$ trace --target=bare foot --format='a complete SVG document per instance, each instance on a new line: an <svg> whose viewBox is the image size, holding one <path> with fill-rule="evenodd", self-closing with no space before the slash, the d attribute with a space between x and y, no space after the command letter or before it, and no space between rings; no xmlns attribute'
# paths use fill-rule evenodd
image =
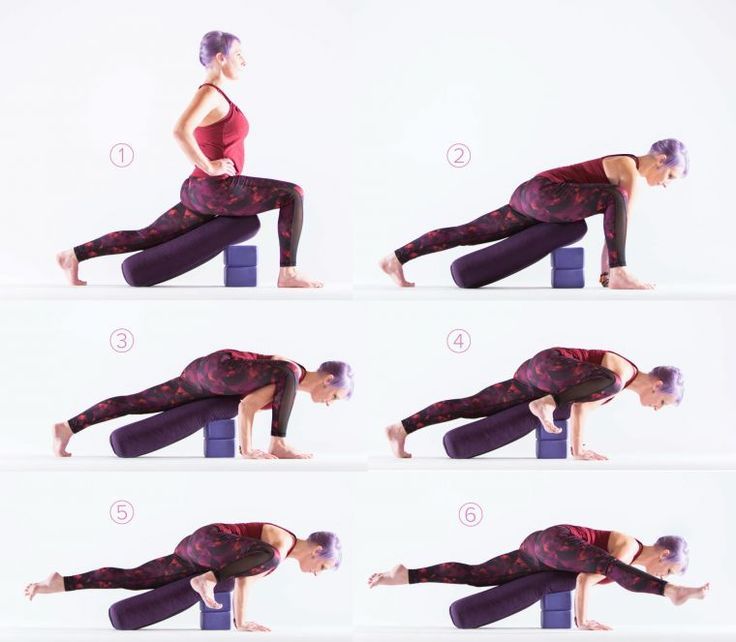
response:
<svg viewBox="0 0 736 642"><path fill-rule="evenodd" d="M406 280L403 270L403 266L395 255L396 254L392 253L379 261L379 265L384 272L391 277L396 284L402 287L414 287L415 283Z"/></svg>
<svg viewBox="0 0 736 642"><path fill-rule="evenodd" d="M282 267L279 271L277 286L284 288L322 288L324 284L320 281L311 279L298 272L295 267Z"/></svg>
<svg viewBox="0 0 736 642"><path fill-rule="evenodd" d="M292 448L283 438L276 437L272 437L269 448L269 453L280 459L309 459L313 458L313 454L309 453L301 453Z"/></svg>
<svg viewBox="0 0 736 642"><path fill-rule="evenodd" d="M59 457L69 457L72 455L65 449L74 433L72 432L68 422L58 422L60 423L55 423L52 429L52 449L54 454Z"/></svg>
<svg viewBox="0 0 736 642"><path fill-rule="evenodd" d="M195 577L190 580L190 584L195 591L199 594L201 598L208 607L214 609L221 609L223 605L215 601L214 594L214 590L217 583L216 577L212 571L209 571L201 575Z"/></svg>
<svg viewBox="0 0 736 642"><path fill-rule="evenodd" d="M65 272L70 284L73 285L82 286L88 283L79 279L78 273L79 263L73 250L67 250L57 253L56 258L57 263L61 269Z"/></svg>
<svg viewBox="0 0 736 642"><path fill-rule="evenodd" d="M389 571L375 573L370 576L368 582L369 588L373 588L380 585L401 585L408 584L408 570L404 565L398 564Z"/></svg>
<svg viewBox="0 0 736 642"><path fill-rule="evenodd" d="M670 599L674 605L679 606L691 599L704 599L710 588L709 582L699 587L688 587L673 585L668 583L665 588L664 595Z"/></svg>
<svg viewBox="0 0 736 642"><path fill-rule="evenodd" d="M259 449L254 449L244 452L243 452L241 448L240 453L243 458L250 459L277 459L277 457Z"/></svg>
<svg viewBox="0 0 736 642"><path fill-rule="evenodd" d="M547 396L531 401L528 406L531 413L538 418L541 423L544 430L549 433L558 434L563 430L554 424L553 415L556 405L555 401L551 395L545 395Z"/></svg>
<svg viewBox="0 0 736 642"><path fill-rule="evenodd" d="M57 572L52 572L44 581L31 583L26 586L24 592L26 597L31 601L36 594L42 594L64 592L63 577Z"/></svg>
<svg viewBox="0 0 736 642"><path fill-rule="evenodd" d="M655 289L653 284L641 281L628 271L626 267L618 267L614 268L611 268L608 280L608 289Z"/></svg>
<svg viewBox="0 0 736 642"><path fill-rule="evenodd" d="M411 454L407 452L404 448L407 432L401 423L397 423L389 426L385 429L385 432L390 444L394 456L400 458L410 458Z"/></svg>

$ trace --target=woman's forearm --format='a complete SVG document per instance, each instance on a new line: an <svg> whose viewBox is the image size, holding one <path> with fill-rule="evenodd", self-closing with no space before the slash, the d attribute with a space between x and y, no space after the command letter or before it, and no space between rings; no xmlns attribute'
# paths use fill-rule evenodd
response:
<svg viewBox="0 0 736 642"><path fill-rule="evenodd" d="M579 627L587 621L587 602L589 585L585 578L586 578L586 574L579 574L577 578L574 602L575 623Z"/></svg>
<svg viewBox="0 0 736 642"><path fill-rule="evenodd" d="M577 404L573 406L570 418L570 437L572 453L575 456L580 455L583 450L583 435L584 415L585 414L578 409Z"/></svg>
<svg viewBox="0 0 736 642"><path fill-rule="evenodd" d="M188 159L197 167L208 174L211 169L211 164L209 159L203 154L192 133L181 130L174 130L174 137Z"/></svg>
<svg viewBox="0 0 736 642"><path fill-rule="evenodd" d="M241 452L244 455L252 450L252 430L255 412L242 404L239 406L238 417L239 440Z"/></svg>
<svg viewBox="0 0 736 642"><path fill-rule="evenodd" d="M236 579L235 585L233 611L233 615L236 627L244 625L247 620L246 617L246 608L248 592L248 578L242 577Z"/></svg>

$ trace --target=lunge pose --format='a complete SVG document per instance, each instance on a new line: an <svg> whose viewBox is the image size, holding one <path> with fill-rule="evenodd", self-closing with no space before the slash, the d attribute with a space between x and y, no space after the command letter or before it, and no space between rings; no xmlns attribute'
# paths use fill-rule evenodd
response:
<svg viewBox="0 0 736 642"><path fill-rule="evenodd" d="M308 392L314 402L329 405L334 401L350 398L353 388L353 373L349 365L339 361L323 362L316 371L309 371L303 366L284 357L224 349L196 359L189 364L178 377L134 394L109 398L101 401L67 421L56 423L53 428L53 451L58 456L71 456L66 448L71 437L91 425L129 414L145 414L158 412L200 399L222 396L242 396L238 412L241 454L247 458L308 458L312 456L295 450L284 440L296 391ZM272 408L271 440L268 454L252 448L252 426L255 413L266 408Z"/></svg>
<svg viewBox="0 0 736 642"><path fill-rule="evenodd" d="M299 185L279 180L241 175L244 169L244 140L249 130L249 123L244 115L222 89L226 82L238 80L245 63L239 39L234 35L219 31L205 33L200 46L200 62L206 69L205 80L177 122L174 131L175 137L186 156L196 167L181 187L180 201L148 226L139 230L116 231L59 253L56 260L72 285L86 285L78 276L78 263L99 256L132 252L155 246L172 239L218 216L234 217L251 216L278 208L278 232L280 252L280 269L277 283L279 287L322 287L321 283L297 272L297 251L302 227L303 211L303 190Z"/></svg>
<svg viewBox="0 0 736 642"><path fill-rule="evenodd" d="M515 189L508 204L463 225L433 230L408 243L382 259L380 266L399 286L408 287L415 285L404 277L403 264L424 255L463 245L475 245L500 240L540 222L564 223L578 221L598 213L603 213L605 244L602 255L601 283L607 287L621 289L647 289L653 286L636 278L626 267L625 247L629 217L640 179L645 179L648 185L665 187L673 180L686 176L688 172L688 155L685 146L677 139L665 139L654 143L646 155L617 154L541 172Z"/></svg>
<svg viewBox="0 0 736 642"><path fill-rule="evenodd" d="M215 601L214 590L217 583L235 577L235 619L238 630L268 631L267 627L245 620L245 610L247 593L253 582L272 573L279 565L282 559L292 559L298 563L301 571L316 575L325 570L338 568L342 557L340 541L335 534L323 531L312 533L307 539L301 539L285 528L269 523L245 523L227 524L217 523L201 527L180 542L172 554L152 560L132 569L105 567L79 574L63 576L54 571L45 581L28 584L24 591L29 600L38 594L64 592L85 589L102 589L121 588L133 590L153 589L189 577L192 588L210 608L218 609L222 606Z"/></svg>
<svg viewBox="0 0 736 642"><path fill-rule="evenodd" d="M588 415L591 411L608 402L622 390L629 389L638 395L642 405L658 410L667 405L680 404L684 390L683 378L679 369L671 366L659 366L647 373L642 372L628 359L614 352L605 350L555 347L544 350L522 364L511 379L492 385L469 397L439 401L387 428L386 432L394 455L398 457L411 457L405 449L405 441L408 435L426 426L461 418L483 418L515 405L526 403L548 433L557 433L561 430L553 422L553 412L558 405L572 404L571 417L572 455L579 459L606 459L601 455L583 447L583 428Z"/></svg>
<svg viewBox="0 0 736 642"><path fill-rule="evenodd" d="M667 582L663 578L673 574L684 574L688 564L688 546L680 536L662 536L652 545L644 545L638 540L623 533L570 525L557 525L533 533L525 538L518 549L476 565L448 562L422 568L407 569L404 565L398 565L390 571L375 573L369 578L369 586L411 584L429 582L464 584L481 587L499 585L534 573L553 570L577 573L575 604L576 622L580 629L605 629L610 628L587 618L588 589L595 584L615 582L627 590L665 596L678 606L691 599L703 599L709 589L709 583L699 587L684 587ZM644 572L633 565L644 567Z"/></svg>

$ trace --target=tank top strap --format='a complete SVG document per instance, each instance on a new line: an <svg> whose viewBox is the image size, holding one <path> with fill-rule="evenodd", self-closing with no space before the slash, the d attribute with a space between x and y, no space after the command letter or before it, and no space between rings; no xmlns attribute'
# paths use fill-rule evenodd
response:
<svg viewBox="0 0 736 642"><path fill-rule="evenodd" d="M629 157L633 159L636 165L637 169L639 168L639 159L636 155L628 153L622 153L618 154L612 154L604 156L600 159L602 160L606 158L617 156L624 156Z"/></svg>
<svg viewBox="0 0 736 642"><path fill-rule="evenodd" d="M634 369L634 373L628 380L623 387L627 387L636 377L640 371L637 365L633 363L630 359L618 353L611 350L607 350L604 352L609 352L625 360Z"/></svg>
<svg viewBox="0 0 736 642"><path fill-rule="evenodd" d="M232 102L229 98L220 88L215 85L211 83L204 83L198 87L198 89L204 86L209 86L214 88L226 99L229 104L232 104Z"/></svg>

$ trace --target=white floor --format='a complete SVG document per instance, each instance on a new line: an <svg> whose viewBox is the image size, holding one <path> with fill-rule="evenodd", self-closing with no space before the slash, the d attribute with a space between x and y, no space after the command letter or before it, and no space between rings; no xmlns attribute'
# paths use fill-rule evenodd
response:
<svg viewBox="0 0 736 642"><path fill-rule="evenodd" d="M259 472L289 471L312 472L359 471L367 469L365 458L353 456L318 456L311 460L246 460L239 458L170 457L149 455L143 457L133 458L74 456L67 458L58 458L51 456L7 456L0 458L0 472L122 472L177 471Z"/></svg>
<svg viewBox="0 0 736 642"><path fill-rule="evenodd" d="M107 640L152 640L156 642L198 640L216 641L221 640L233 640L235 636L246 635L248 640L262 640L272 642L312 641L316 642L329 641L340 642L353 640L351 629L327 629L307 630L291 627L287 629L276 628L269 633L241 633L235 630L223 631L209 631L174 629L146 629L135 631L119 631L112 629L63 629L6 628L0 630L0 640L18 642L29 640L45 640L57 642L75 642L79 641L100 642Z"/></svg>
<svg viewBox="0 0 736 642"><path fill-rule="evenodd" d="M419 286L412 288L400 288L388 283L382 286L357 284L354 289L355 298L359 300L448 300L477 301L508 300L597 301L626 300L648 301L657 300L671 300L736 299L736 284L701 285L659 285L656 289L644 291L628 290L610 290L597 286L591 286L580 289L554 289L550 287L515 287L493 286L477 289L462 289L453 285L439 286Z"/></svg>

